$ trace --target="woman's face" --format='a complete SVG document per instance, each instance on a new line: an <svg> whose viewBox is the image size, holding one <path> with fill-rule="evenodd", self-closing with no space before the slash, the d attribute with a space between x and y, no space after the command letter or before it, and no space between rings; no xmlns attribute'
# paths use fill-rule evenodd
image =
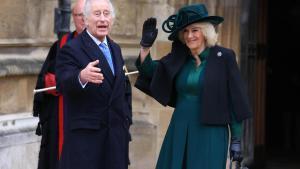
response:
<svg viewBox="0 0 300 169"><path fill-rule="evenodd" d="M195 23L190 25L189 25L185 27L182 31L183 39L188 48L192 51L198 51L198 52L202 51L205 47L205 38L203 34L199 25L199 23Z"/></svg>

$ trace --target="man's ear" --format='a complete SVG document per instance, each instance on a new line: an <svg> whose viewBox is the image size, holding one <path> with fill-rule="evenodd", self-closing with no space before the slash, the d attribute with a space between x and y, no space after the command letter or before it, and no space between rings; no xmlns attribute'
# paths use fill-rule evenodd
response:
<svg viewBox="0 0 300 169"><path fill-rule="evenodd" d="M88 19L85 15L84 17L84 21L86 29L88 26Z"/></svg>
<svg viewBox="0 0 300 169"><path fill-rule="evenodd" d="M111 21L111 26L113 26L114 22L114 18L112 18Z"/></svg>

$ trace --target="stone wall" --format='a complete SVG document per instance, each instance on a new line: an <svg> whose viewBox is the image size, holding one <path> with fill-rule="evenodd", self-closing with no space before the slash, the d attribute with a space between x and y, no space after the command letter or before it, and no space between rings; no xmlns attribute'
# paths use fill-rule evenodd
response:
<svg viewBox="0 0 300 169"><path fill-rule="evenodd" d="M33 90L35 86L37 75L52 43L56 40L56 35L53 33L54 9L57 5L57 0L2 0L0 8L0 24L1 28L0 39L0 118L9 115L16 115L16 118L22 116L22 112L28 112L27 117L32 113ZM143 21L148 17L153 16L157 18L159 31L157 40L153 47L151 52L154 58L159 59L170 50L170 43L167 39L168 34L164 33L160 26L167 17L180 7L185 4L197 2L205 2L210 13L225 16L225 21L219 28L221 44L227 47L231 47L239 54L239 0L234 0L230 1L226 0L112 0L116 10L116 18L111 36L116 42L120 44L127 66L130 71L136 70L134 63L139 51L139 43ZM130 144L130 152L131 164L130 169L150 169L154 168L155 164L173 109L169 107L163 107L155 101L132 86L133 92L133 113L134 123L131 129L133 140ZM21 144L15 144L5 145L0 141L0 169L30 169L37 164L37 154L39 146L39 137L34 135L34 126L30 131L15 132L9 137L29 139L30 143L25 141ZM14 161L14 153L19 154L20 158L27 156L34 161L30 164L25 164L24 159L20 160ZM131 75L130 79L133 85L137 75ZM5 132L0 135L0 139L8 138ZM0 123L0 131L5 128ZM71 30L74 30L74 26L71 26ZM11 163L16 163L13 167ZM35 121L31 121L34 125Z"/></svg>

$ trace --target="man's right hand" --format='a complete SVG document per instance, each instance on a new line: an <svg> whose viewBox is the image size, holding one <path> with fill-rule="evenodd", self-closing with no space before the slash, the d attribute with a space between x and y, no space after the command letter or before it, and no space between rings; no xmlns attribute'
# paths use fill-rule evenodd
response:
<svg viewBox="0 0 300 169"><path fill-rule="evenodd" d="M81 71L79 76L81 83L85 84L86 83L88 82L97 84L101 84L103 81L104 77L102 73L100 73L101 71L101 69L96 66L99 64L99 60L97 60L92 62L91 62Z"/></svg>

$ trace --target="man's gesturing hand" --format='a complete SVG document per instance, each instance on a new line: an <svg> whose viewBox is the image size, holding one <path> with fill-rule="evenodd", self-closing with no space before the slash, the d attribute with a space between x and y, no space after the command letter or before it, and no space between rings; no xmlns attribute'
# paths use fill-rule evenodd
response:
<svg viewBox="0 0 300 169"><path fill-rule="evenodd" d="M93 83L100 84L102 83L104 78L102 73L100 73L101 71L101 69L96 66L99 64L99 60L97 60L92 62L91 62L81 71L79 76L80 78L80 80L83 84L88 82Z"/></svg>

